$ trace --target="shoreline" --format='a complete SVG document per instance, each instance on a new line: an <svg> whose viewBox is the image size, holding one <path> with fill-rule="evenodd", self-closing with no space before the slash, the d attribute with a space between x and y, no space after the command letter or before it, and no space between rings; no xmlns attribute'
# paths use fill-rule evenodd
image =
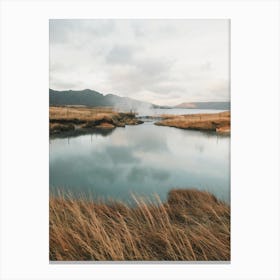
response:
<svg viewBox="0 0 280 280"><path fill-rule="evenodd" d="M143 124L144 120L155 121L154 125L161 126L165 126L183 129L214 132L223 135L230 135L230 112L228 111L217 113L198 114L178 115L165 114L161 115L152 116L137 117L136 113L130 112L117 112L110 108L101 107L99 108L75 107L55 107L51 106L49 109L49 132L50 136L74 136L92 133L96 133L104 135L108 135L117 127L124 127L127 125L136 125Z"/></svg>
<svg viewBox="0 0 280 280"><path fill-rule="evenodd" d="M162 120L155 123L155 125L162 126L166 126L178 128L182 129L186 129L204 131L213 131L220 134L230 134L230 112L228 111L218 113L200 114L178 115L162 115Z"/></svg>
<svg viewBox="0 0 280 280"><path fill-rule="evenodd" d="M112 130L117 127L124 127L127 125L136 125L144 123L137 118L135 113L131 112L117 112L110 108L106 108L102 107L98 108L74 107L55 107L53 106L49 108L49 131L50 135L58 135L66 133L75 135L80 134L84 134L96 131L108 131Z"/></svg>

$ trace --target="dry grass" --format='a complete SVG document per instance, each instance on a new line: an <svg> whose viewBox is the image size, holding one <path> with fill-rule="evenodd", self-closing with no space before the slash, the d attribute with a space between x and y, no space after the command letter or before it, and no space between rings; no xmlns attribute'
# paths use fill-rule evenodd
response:
<svg viewBox="0 0 280 280"><path fill-rule="evenodd" d="M208 130L213 130L222 133L226 132L230 132L230 112L220 112L222 113L204 114L179 115L162 115L163 120L156 123L156 125L176 127L177 128L187 129Z"/></svg>
<svg viewBox="0 0 280 280"><path fill-rule="evenodd" d="M135 113L127 112L116 112L111 108L101 107L97 108L77 107L71 107L63 106L61 107L50 107L49 110L50 130L50 134L57 134L62 133L66 131L73 131L77 133L92 129L112 129L116 127L123 127L126 125L135 125L143 123L136 118Z"/></svg>
<svg viewBox="0 0 280 280"><path fill-rule="evenodd" d="M195 190L173 190L169 194L167 203L161 203L157 197L158 203L148 203L139 198L135 198L137 206L131 207L119 202L104 203L91 201L84 199L76 199L70 196L50 196L50 260L76 261L87 260L170 260L200 261L230 260L230 209L228 205L219 201L212 194Z"/></svg>
<svg viewBox="0 0 280 280"><path fill-rule="evenodd" d="M110 118L118 115L118 112L113 111L113 109L108 107L109 108L101 107L94 108L80 107L65 107L67 106L59 107L55 107L51 106L49 109L49 117L51 121L54 120L72 120L76 119L82 121L94 121L99 119L103 119L104 117L108 117Z"/></svg>
<svg viewBox="0 0 280 280"><path fill-rule="evenodd" d="M74 125L72 124L64 124L54 123L50 123L50 130L53 131L67 131L72 130L74 129Z"/></svg>

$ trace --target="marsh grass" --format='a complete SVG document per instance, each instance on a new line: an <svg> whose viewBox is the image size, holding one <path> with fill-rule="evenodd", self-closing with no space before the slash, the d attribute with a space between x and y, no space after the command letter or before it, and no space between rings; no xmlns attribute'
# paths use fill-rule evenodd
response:
<svg viewBox="0 0 280 280"><path fill-rule="evenodd" d="M211 193L194 190L172 190L168 195L168 200L163 204L157 195L153 202L134 196L135 206L130 206L124 203L116 201L104 202L81 197L77 198L61 193L55 196L51 194L49 204L50 218L49 222L50 252L50 260L75 261L95 260L106 261L144 260L149 261L171 260L178 261L225 261L230 260L230 209L228 205L218 200Z"/></svg>
<svg viewBox="0 0 280 280"><path fill-rule="evenodd" d="M201 114L179 115L161 115L162 120L155 123L156 125L176 127L177 128L187 129L208 130L213 130L218 132L221 131L230 131L230 112L226 111L226 112L206 114Z"/></svg>
<svg viewBox="0 0 280 280"><path fill-rule="evenodd" d="M118 116L118 112L114 111L113 108L107 107L98 107L94 108L82 107L74 107L64 106L58 107L52 106L50 107L49 108L49 117L50 121L57 120L66 120L64 121L70 120L77 119L81 121L91 121L101 119L105 117L106 117L110 118L114 116Z"/></svg>

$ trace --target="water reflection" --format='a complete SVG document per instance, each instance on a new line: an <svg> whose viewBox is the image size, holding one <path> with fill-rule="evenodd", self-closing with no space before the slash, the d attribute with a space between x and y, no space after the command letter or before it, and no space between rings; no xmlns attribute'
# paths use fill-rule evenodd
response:
<svg viewBox="0 0 280 280"><path fill-rule="evenodd" d="M91 135L91 140L92 138L92 136L95 135L107 136L113 133L114 129L115 128L109 129L101 129L95 128L97 129L82 129L78 130L66 131L62 133L53 135L50 136L50 140L53 140L59 138L65 139L67 138L69 142L69 139L74 137L78 137L82 135Z"/></svg>
<svg viewBox="0 0 280 280"><path fill-rule="evenodd" d="M98 196L129 200L131 192L146 196L157 192L164 201L168 191L173 188L196 188L210 191L223 200L229 201L229 137L223 137L215 134L184 130L173 128L156 126L151 123L146 123L138 126L128 126L124 128L117 128L106 136L99 134L86 135L70 138L59 138L50 140L50 185L52 189L63 188L69 190L75 194L88 193Z"/></svg>

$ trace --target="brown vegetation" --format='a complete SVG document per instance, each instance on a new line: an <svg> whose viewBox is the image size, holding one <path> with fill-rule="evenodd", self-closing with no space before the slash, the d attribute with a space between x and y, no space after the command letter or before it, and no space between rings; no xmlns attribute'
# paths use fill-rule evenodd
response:
<svg viewBox="0 0 280 280"><path fill-rule="evenodd" d="M223 113L203 114L179 115L162 115L162 120L155 123L156 125L173 127L185 129L204 130L215 131L219 133L230 133L230 112L221 112Z"/></svg>
<svg viewBox="0 0 280 280"><path fill-rule="evenodd" d="M64 107L50 107L49 110L50 130L50 134L55 134L73 130L80 131L94 129L112 129L116 127L123 127L126 125L134 125L142 123L142 121L138 120L134 113L125 113L113 111L112 108L99 107L101 108L75 107L70 107L66 106Z"/></svg>
<svg viewBox="0 0 280 280"><path fill-rule="evenodd" d="M86 121L90 121L98 119L102 119L104 117L111 117L118 114L117 112L114 112L112 108L108 107L109 108L103 107L90 108L86 107L77 107L63 106L57 107L51 106L49 109L49 117L51 121L56 120L68 120L72 121L75 120Z"/></svg>
<svg viewBox="0 0 280 280"><path fill-rule="evenodd" d="M79 199L63 195L50 197L50 260L76 261L89 260L148 260L215 261L230 261L230 207L210 194L196 190L173 190L169 193L167 203L161 203L158 197L156 203L146 202L139 198L135 198L136 206L130 207L123 203L117 202L104 203L83 199Z"/></svg>
<svg viewBox="0 0 280 280"><path fill-rule="evenodd" d="M71 124L54 123L50 123L50 131L52 131L52 133L57 133L66 131L73 130L75 129L74 125L70 123Z"/></svg>

